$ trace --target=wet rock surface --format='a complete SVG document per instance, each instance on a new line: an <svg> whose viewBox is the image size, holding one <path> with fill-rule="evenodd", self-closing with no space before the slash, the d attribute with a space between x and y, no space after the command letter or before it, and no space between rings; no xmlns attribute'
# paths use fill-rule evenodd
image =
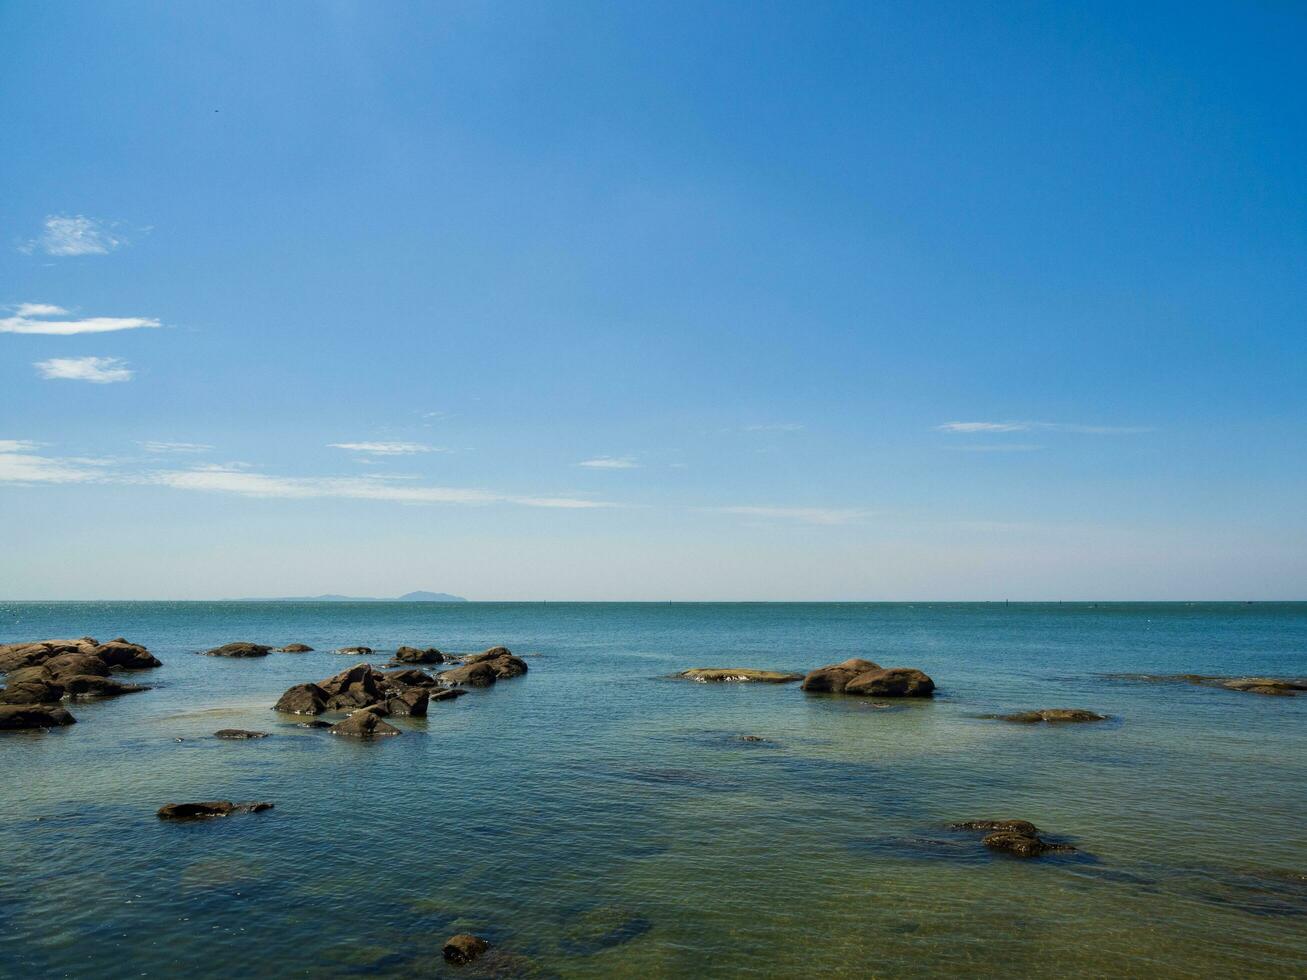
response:
<svg viewBox="0 0 1307 980"><path fill-rule="evenodd" d="M1233 691L1270 696L1291 697L1307 692L1307 678L1298 677L1286 678L1195 674L1112 673L1103 675L1106 679L1133 681L1148 683L1173 683L1220 688Z"/></svg>
<svg viewBox="0 0 1307 980"><path fill-rule="evenodd" d="M469 963L481 956L491 947L488 941L475 935L463 933L455 935L446 940L441 949L443 958L451 964L462 965Z"/></svg>
<svg viewBox="0 0 1307 980"><path fill-rule="evenodd" d="M857 658L819 668L807 673L800 688L806 692L847 694L857 696L892 697L932 697L935 689L933 679L918 669L901 667L883 668L873 662Z"/></svg>
<svg viewBox="0 0 1307 980"><path fill-rule="evenodd" d="M804 674L749 668L692 668L673 675L677 678L704 683L739 682L786 683L804 680Z"/></svg>
<svg viewBox="0 0 1307 980"><path fill-rule="evenodd" d="M491 685L502 679L508 679L524 675L528 670L527 664L504 647L494 647L482 653L464 657L462 666L441 672L436 676L439 683L446 686L461 686L482 687Z"/></svg>
<svg viewBox="0 0 1307 980"><path fill-rule="evenodd" d="M357 710L342 721L331 726L328 730L333 735L363 738L400 735L401 731L383 720L378 711L372 708Z"/></svg>
<svg viewBox="0 0 1307 980"><path fill-rule="evenodd" d="M275 652L288 653L298 653L313 652L313 647L300 643L292 643L276 649Z"/></svg>
<svg viewBox="0 0 1307 980"><path fill-rule="evenodd" d="M0 730L46 729L74 724L76 719L61 705L16 704L0 704Z"/></svg>
<svg viewBox="0 0 1307 980"><path fill-rule="evenodd" d="M136 671L161 666L160 662L144 647L119 637L102 644L90 636L74 640L50 640L0 645L0 672L5 673L5 686L0 689L0 707L6 708L0 721L0 730L55 727L74 723L75 719L64 708L54 710L60 700L90 700L149 690L148 686L124 682L110 676L114 671Z"/></svg>
<svg viewBox="0 0 1307 980"><path fill-rule="evenodd" d="M393 657L393 664L422 664L443 663L447 658L441 651L433 647L422 649L406 646L400 646Z"/></svg>
<svg viewBox="0 0 1307 980"><path fill-rule="evenodd" d="M1040 709L1008 714L988 715L983 717L1019 724L1055 724L1088 723L1108 720L1108 716L1103 715L1084 709L1054 708L1056 709Z"/></svg>
<svg viewBox="0 0 1307 980"><path fill-rule="evenodd" d="M239 740L260 739L268 737L268 733L263 732L239 729L220 729L213 734L215 738L227 740Z"/></svg>
<svg viewBox="0 0 1307 980"><path fill-rule="evenodd" d="M1022 858L1032 858L1050 854L1065 854L1074 853L1078 850L1071 845L1045 839L1038 828L1033 823L1023 820L1010 819L1006 820L973 820L952 824L950 829L985 833L980 843L989 850Z"/></svg>

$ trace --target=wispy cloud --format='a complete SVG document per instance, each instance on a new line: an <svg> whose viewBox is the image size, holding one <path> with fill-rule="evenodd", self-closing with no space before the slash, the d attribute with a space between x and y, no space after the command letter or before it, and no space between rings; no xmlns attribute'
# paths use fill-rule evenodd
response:
<svg viewBox="0 0 1307 980"><path fill-rule="evenodd" d="M29 254L39 250L49 255L62 257L106 254L126 244L126 239L119 236L105 222L81 215L50 215L44 219L41 234L20 246L20 250Z"/></svg>
<svg viewBox="0 0 1307 980"><path fill-rule="evenodd" d="M325 498L365 499L417 504L452 504L479 505L506 503L525 506L576 509L607 507L612 505L603 502L572 498L521 496L480 489L455 488L401 483L375 477L291 477L270 475L252 471L242 466L228 465L199 466L185 470L160 471L150 475L148 481L179 489L228 493L252 497L300 499Z"/></svg>
<svg viewBox="0 0 1307 980"><path fill-rule="evenodd" d="M715 512L755 518L770 519L820 525L841 525L855 523L868 516L868 512L861 509L766 506L726 506L726 507L709 508Z"/></svg>
<svg viewBox="0 0 1307 980"><path fill-rule="evenodd" d="M615 470L623 470L639 468L640 464L633 457L614 457L602 456L578 462L578 466L592 469Z"/></svg>
<svg viewBox="0 0 1307 980"><path fill-rule="evenodd" d="M0 440L0 484L15 484L20 485L101 482L105 477L104 469L94 461L63 459L41 455L36 452L39 444L26 440Z"/></svg>
<svg viewBox="0 0 1307 980"><path fill-rule="evenodd" d="M398 455L412 455L426 453L448 451L442 448L419 443L396 441L376 441L372 442L349 442L328 444L328 448L336 448L371 455L393 456Z"/></svg>
<svg viewBox="0 0 1307 980"><path fill-rule="evenodd" d="M744 426L742 431L751 432L763 432L778 433L795 432L803 430L805 426L799 423L767 423L765 424L753 424Z"/></svg>
<svg viewBox="0 0 1307 980"><path fill-rule="evenodd" d="M145 452L153 454L199 454L211 451L214 447L210 445L195 443L146 440L138 443Z"/></svg>
<svg viewBox="0 0 1307 980"><path fill-rule="evenodd" d="M1031 421L988 422L976 421L963 422L959 421L946 423L936 426L937 431L953 433L997 433L1043 431L1052 431L1085 434L1134 434L1154 431L1151 427L1126 427Z"/></svg>
<svg viewBox="0 0 1307 980"><path fill-rule="evenodd" d="M0 318L0 332L40 335L71 335L108 332L144 328L157 328L162 325L158 319L146 317L95 317L60 319L69 315L67 310L51 304L25 303L19 305L12 316Z"/></svg>
<svg viewBox="0 0 1307 980"><path fill-rule="evenodd" d="M78 358L57 358L34 363L42 378L50 380L75 380L101 384L131 381L135 373L126 366L126 362L119 358L87 356Z"/></svg>
<svg viewBox="0 0 1307 980"><path fill-rule="evenodd" d="M1037 444L1021 443L996 443L994 444L968 444L949 446L950 450L973 453L1014 453L1035 452L1045 450L1045 446Z"/></svg>

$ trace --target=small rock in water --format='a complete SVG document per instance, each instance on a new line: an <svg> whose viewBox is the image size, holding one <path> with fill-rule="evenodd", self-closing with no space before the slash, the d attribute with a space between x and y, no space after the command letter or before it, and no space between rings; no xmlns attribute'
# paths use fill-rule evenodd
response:
<svg viewBox="0 0 1307 980"><path fill-rule="evenodd" d="M204 655L229 658L247 658L264 657L268 655L272 648L268 646L249 642L233 642L204 651Z"/></svg>
<svg viewBox="0 0 1307 980"><path fill-rule="evenodd" d="M294 653L313 652L313 647L300 643L292 643L282 647L277 648L275 652Z"/></svg>
<svg viewBox="0 0 1307 980"><path fill-rule="evenodd" d="M314 719L316 720L307 721L296 723L296 727L311 729L328 729L332 726L330 722Z"/></svg>
<svg viewBox="0 0 1307 980"><path fill-rule="evenodd" d="M214 733L214 738L233 740L259 739L268 737L268 733L255 731L235 729L223 729Z"/></svg>
<svg viewBox="0 0 1307 980"><path fill-rule="evenodd" d="M164 820L189 820L225 817L235 814L260 812L274 808L274 803L258 801L237 804L230 801L207 801L188 803L169 803L157 810L157 818Z"/></svg>
<svg viewBox="0 0 1307 980"><path fill-rule="evenodd" d="M469 934L459 934L449 938L442 946L442 955L446 961L456 965L461 965L471 962L484 953L490 948L490 944L485 939Z"/></svg>
<svg viewBox="0 0 1307 980"><path fill-rule="evenodd" d="M1094 722L1107 720L1107 716L1083 709L1054 708L1056 709L1040 709L1004 715L989 716L1008 722L1022 724L1031 724L1048 723L1053 724Z"/></svg>
<svg viewBox="0 0 1307 980"><path fill-rule="evenodd" d="M703 683L744 682L773 683L788 683L803 680L803 674L750 668L693 668L677 673L675 677Z"/></svg>
<svg viewBox="0 0 1307 980"><path fill-rule="evenodd" d="M330 727L329 732L335 735L365 738L400 735L401 731L382 720L376 711L368 709L362 709L356 711L342 721Z"/></svg>
<svg viewBox="0 0 1307 980"><path fill-rule="evenodd" d="M370 655L374 652L372 648L364 646L353 646L336 649L338 650L334 651L340 654L365 655Z"/></svg>
<svg viewBox="0 0 1307 980"><path fill-rule="evenodd" d="M402 646L396 651L394 662L398 664L419 664L442 663L447 659L440 650L433 648L420 649L408 646Z"/></svg>
<svg viewBox="0 0 1307 980"><path fill-rule="evenodd" d="M949 829L987 832L981 842L986 848L1024 858L1030 858L1052 853L1070 853L1078 850L1070 845L1054 843L1042 838L1038 829L1032 822L1021 820L974 820L951 824Z"/></svg>

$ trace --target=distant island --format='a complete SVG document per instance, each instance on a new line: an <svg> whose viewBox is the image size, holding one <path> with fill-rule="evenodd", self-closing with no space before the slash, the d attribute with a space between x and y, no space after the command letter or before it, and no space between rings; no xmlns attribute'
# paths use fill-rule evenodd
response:
<svg viewBox="0 0 1307 980"><path fill-rule="evenodd" d="M454 603L469 602L466 598L444 593L425 591L413 591L394 598L362 597L328 594L308 596L259 598L242 598L234 601L265 602L441 602Z"/></svg>

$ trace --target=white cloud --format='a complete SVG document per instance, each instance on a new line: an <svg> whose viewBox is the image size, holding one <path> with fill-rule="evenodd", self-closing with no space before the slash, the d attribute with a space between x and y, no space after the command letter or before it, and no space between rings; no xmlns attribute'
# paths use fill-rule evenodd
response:
<svg viewBox="0 0 1307 980"><path fill-rule="evenodd" d="M207 452L213 449L212 445L183 442L176 442L147 440L138 443L145 452L153 454L197 454Z"/></svg>
<svg viewBox="0 0 1307 980"><path fill-rule="evenodd" d="M36 368L44 379L77 380L101 384L130 381L134 376L134 372L126 366L126 362L118 358L89 356L77 358L57 358L35 363Z"/></svg>
<svg viewBox="0 0 1307 980"><path fill-rule="evenodd" d="M867 512L860 509L756 506L730 506L710 508L716 512L758 518L784 520L817 525L840 525L858 522L867 516Z"/></svg>
<svg viewBox="0 0 1307 980"><path fill-rule="evenodd" d="M104 471L92 462L48 457L35 454L36 443L23 440L2 440L0 444L0 484L6 483L23 485L98 482L104 480Z"/></svg>
<svg viewBox="0 0 1307 980"><path fill-rule="evenodd" d="M30 253L38 249L50 255L60 257L105 254L125 244L126 240L111 231L103 222L80 215L50 215L44 220L41 235L23 245L21 250Z"/></svg>
<svg viewBox="0 0 1307 980"><path fill-rule="evenodd" d="M375 477L285 477L252 472L240 465L212 465L183 470L161 471L148 476L145 481L180 489L228 493L251 497L301 499L326 498L364 499L417 504L451 504L480 505L506 503L532 507L586 509L613 506L606 503L589 500L568 498L520 496L485 490L406 484Z"/></svg>
<svg viewBox="0 0 1307 980"><path fill-rule="evenodd" d="M938 431L954 433L994 433L1040 431L1055 431L1085 434L1134 434L1154 431L1149 427L1122 427L1031 421L1009 421L1005 422L951 422L935 426Z"/></svg>
<svg viewBox="0 0 1307 980"><path fill-rule="evenodd" d="M65 309L51 304L23 303L18 306L14 315L0 318L0 332L39 335L71 335L109 332L142 328L157 328L162 325L158 319L145 317L94 317L67 319L50 319L69 315Z"/></svg>
<svg viewBox="0 0 1307 980"><path fill-rule="evenodd" d="M328 444L329 448L335 448L373 455L408 455L424 453L448 451L441 448L418 443L390 441L380 442L356 442Z"/></svg>
<svg viewBox="0 0 1307 980"><path fill-rule="evenodd" d="M587 468L611 470L638 469L639 465L632 457L608 457L604 456L582 461L575 465Z"/></svg>

